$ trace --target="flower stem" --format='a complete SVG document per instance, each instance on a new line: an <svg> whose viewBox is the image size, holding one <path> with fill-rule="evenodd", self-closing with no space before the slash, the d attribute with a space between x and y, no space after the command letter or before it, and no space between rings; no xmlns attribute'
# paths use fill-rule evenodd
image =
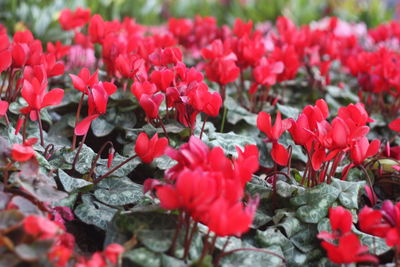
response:
<svg viewBox="0 0 400 267"><path fill-rule="evenodd" d="M208 251L209 245L210 243L208 241L210 235L210 231L209 229L206 235L204 240L204 244L203 248L202 253L198 261L198 266L202 266L201 264L203 261Z"/></svg>
<svg viewBox="0 0 400 267"><path fill-rule="evenodd" d="M27 124L28 116L26 113L25 118L23 124L23 130L22 134L23 142L25 142L26 138L26 132Z"/></svg>
<svg viewBox="0 0 400 267"><path fill-rule="evenodd" d="M88 181L91 178L94 172L96 165L96 164L105 148L109 145L112 147L113 147L113 143L110 141L106 141L108 142L104 143L98 152L95 158L92 162L91 168L88 175Z"/></svg>
<svg viewBox="0 0 400 267"><path fill-rule="evenodd" d="M185 245L185 250L184 259L187 259L189 252L192 241L197 230L197 225L198 223L196 222L194 223L192 228L188 239Z"/></svg>
<svg viewBox="0 0 400 267"><path fill-rule="evenodd" d="M207 115L204 119L201 130L199 138L201 141L202 137L204 130L206 122L207 122L208 117Z"/></svg>
<svg viewBox="0 0 400 267"><path fill-rule="evenodd" d="M52 144L50 144L46 146L44 153L44 157L47 159L49 159L52 155L54 152L54 145Z"/></svg>
<svg viewBox="0 0 400 267"><path fill-rule="evenodd" d="M39 126L40 134L40 142L42 147L44 148L45 144L44 145L43 130L40 114L40 111L38 110L36 110L37 117Z"/></svg>
<svg viewBox="0 0 400 267"><path fill-rule="evenodd" d="M239 251L250 251L263 253L267 254L280 258L283 262L284 263L286 262L285 258L278 254L269 250L264 249L260 248L238 248L225 252L221 253L221 258L229 255Z"/></svg>
<svg viewBox="0 0 400 267"><path fill-rule="evenodd" d="M79 156L80 153L82 148L87 136L87 132L86 132L81 141L77 152L74 158L73 164L72 165L72 169L75 169L75 166L78 160Z"/></svg>
<svg viewBox="0 0 400 267"><path fill-rule="evenodd" d="M169 250L169 252L173 257L174 255L175 248L176 246L176 242L178 238L179 233L181 229L183 221L183 213L181 210L179 213L179 217L178 222L175 233L174 232L173 240L171 246Z"/></svg>
<svg viewBox="0 0 400 267"><path fill-rule="evenodd" d="M158 121L160 124L164 133L167 138L168 139L169 139L168 134L167 132L164 124L160 117L158 117Z"/></svg>
<svg viewBox="0 0 400 267"><path fill-rule="evenodd" d="M84 96L85 95L83 91L78 106L78 107L75 119L75 128L78 123L80 119L80 114L83 102ZM72 150L75 150L76 145L77 137L74 131L72 144L71 146Z"/></svg>
<svg viewBox="0 0 400 267"><path fill-rule="evenodd" d="M227 114L227 109L224 105L224 110L221 124L220 131L222 134L224 130L224 128L225 122Z"/></svg>
<svg viewBox="0 0 400 267"><path fill-rule="evenodd" d="M109 171L103 175L98 178L94 180L94 184L96 184L100 182L102 180L107 177L121 167L130 161L137 157L137 155L135 154L119 164Z"/></svg>
<svg viewBox="0 0 400 267"><path fill-rule="evenodd" d="M189 233L190 223L190 216L187 212L185 215L184 224L185 222L185 228L184 245L184 253L183 258L184 260L186 256L187 258L188 250L187 245Z"/></svg>

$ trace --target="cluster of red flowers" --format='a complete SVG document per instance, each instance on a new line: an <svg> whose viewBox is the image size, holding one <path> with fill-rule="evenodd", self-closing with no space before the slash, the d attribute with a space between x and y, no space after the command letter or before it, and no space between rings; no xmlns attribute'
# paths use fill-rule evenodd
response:
<svg viewBox="0 0 400 267"><path fill-rule="evenodd" d="M318 238L325 240L321 244L327 251L329 259L335 263L343 263L366 262L378 263L378 259L371 255L367 254L369 248L361 245L356 234L351 232L352 225L352 217L351 212L339 206L329 210L329 216L332 232L327 232L323 231L318 234ZM366 206L359 212L358 216L360 229L364 232L385 239L388 246L395 248L397 255L400 245L400 202L394 205L390 200L384 201L380 210L375 210ZM330 243L335 240L338 241L337 245Z"/></svg>
<svg viewBox="0 0 400 267"><path fill-rule="evenodd" d="M161 203L161 207L170 210L177 209L191 216L194 221L203 223L218 236L235 235L239 236L248 230L252 222L258 201L250 198L246 207L243 203L245 184L251 179L252 175L258 168L258 148L253 145L247 145L243 151L237 147L238 157L231 160L225 156L223 151L219 146L210 150L203 142L195 137L191 137L188 143L184 144L177 150L170 148L166 150L167 155L178 162L175 166L165 172L166 184L156 186L156 193Z"/></svg>
<svg viewBox="0 0 400 267"><path fill-rule="evenodd" d="M102 50L102 59L110 76L114 77L126 88L131 82L131 90L144 110L149 121L154 122L159 119L159 107L165 98L167 109L175 109L175 116L183 125L194 128L196 115L201 112L211 116L217 116L222 102L218 93L211 93L203 80L203 75L194 68L187 68L182 61L182 51L176 47L176 40L170 33L158 33L148 36L144 27L137 24L131 19L126 18L123 22L115 21L109 22L103 20L101 16L95 15L86 21L86 14L71 14L70 10L66 10L67 15L61 15L60 21L65 29L75 29L76 36L75 41L85 39L93 44L100 43ZM83 26L88 22L88 35L84 35L75 25Z"/></svg>
<svg viewBox="0 0 400 267"><path fill-rule="evenodd" d="M75 239L73 235L65 231L65 226L62 224L40 216L31 215L24 217L23 226L25 233L31 236L34 240L49 240L53 241L52 246L48 253L48 258L51 263L58 267L66 266L69 261L74 257ZM119 256L124 252L124 248L118 244L109 244L103 252L97 252L92 255L90 259L87 259L83 257L78 257L77 262L74 266L76 267L95 266L103 267L116 265L118 261Z"/></svg>
<svg viewBox="0 0 400 267"><path fill-rule="evenodd" d="M91 122L97 118L101 115L106 113L107 107L108 97L114 93L118 89L113 83L109 82L98 82L98 71L91 75L89 70L83 67L78 76L77 75L69 74L73 82L73 86L78 90L82 92L82 97L87 94L88 98L88 116L82 120L80 122L76 121L75 132L76 135L82 135L86 134L90 126Z"/></svg>
<svg viewBox="0 0 400 267"><path fill-rule="evenodd" d="M367 123L372 121L365 110L364 105L360 103L347 105L349 106L339 108L338 114L330 124L327 120L329 113L328 107L325 101L321 99L316 102L315 106L309 105L305 107L296 120L291 118L282 121L280 113L278 112L275 124L271 126L271 116L263 112L260 112L257 119L257 127L268 136L268 141L273 143L271 154L274 161L278 164L283 166L287 165L289 158L289 154L286 148L277 142L281 135L288 129L292 138L296 145L301 145L307 153L308 161L304 176L312 184L316 184L327 181L334 174L338 165L345 157L348 152L351 162L345 169L343 173L343 178L345 178L350 168L362 164L366 158L373 156L378 152L380 146L380 142L377 138L370 143L366 136L369 131Z"/></svg>
<svg viewBox="0 0 400 267"><path fill-rule="evenodd" d="M398 98L400 90L400 78L398 74L398 70L400 67L400 57L397 51L391 50L385 47L382 47L377 50L372 52L366 51L361 51L353 55L347 59L346 64L352 75L358 78L358 82L365 92L369 92L374 94L378 94L384 92ZM365 99L365 103L370 104L373 98L368 94L369 98Z"/></svg>
<svg viewBox="0 0 400 267"><path fill-rule="evenodd" d="M365 262L378 263L378 260L375 256L368 254L368 247L361 245L360 241L357 236L357 235L351 232L352 224L352 213L341 206L329 209L329 216L332 232L323 231L318 234L318 238L323 239L321 246L327 251L329 259L333 262L339 264L346 264L358 262ZM337 244L331 243L337 240Z"/></svg>
<svg viewBox="0 0 400 267"><path fill-rule="evenodd" d="M384 201L380 210L374 210L368 207L364 207L359 214L359 225L361 230L372 235L384 238L386 239L386 244L391 247L395 247L396 251L400 249L400 203L396 203L395 206L390 200Z"/></svg>
<svg viewBox="0 0 400 267"><path fill-rule="evenodd" d="M6 115L7 108L9 102L15 101L20 93L29 106L21 109L21 113L30 115L31 120L37 120L40 115L40 110L46 106L57 105L61 102L64 94L63 90L58 88L47 92L48 82L48 78L64 74L64 65L56 55L55 51L44 53L40 40L36 40L28 29L24 31L15 33L11 44L6 32L0 34L0 59L0 73L5 72L5 76L8 77L8 87L2 86L2 90L6 89L5 94L5 101L1 101L1 115Z"/></svg>

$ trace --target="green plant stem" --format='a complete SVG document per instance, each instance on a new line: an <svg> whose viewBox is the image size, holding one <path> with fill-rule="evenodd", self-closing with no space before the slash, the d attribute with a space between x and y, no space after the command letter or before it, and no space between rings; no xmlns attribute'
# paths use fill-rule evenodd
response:
<svg viewBox="0 0 400 267"><path fill-rule="evenodd" d="M224 127L227 114L227 109L224 105L224 110L221 124L220 131L222 134L224 131Z"/></svg>

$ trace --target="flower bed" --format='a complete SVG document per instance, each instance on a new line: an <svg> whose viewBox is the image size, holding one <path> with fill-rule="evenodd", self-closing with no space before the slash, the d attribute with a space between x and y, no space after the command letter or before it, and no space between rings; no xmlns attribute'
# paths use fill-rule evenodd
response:
<svg viewBox="0 0 400 267"><path fill-rule="evenodd" d="M66 43L56 42L43 45L28 29L16 32L11 39L5 27L0 26L0 133L0 266L15 266L19 264L66 266L264 266L366 263L375 264L398 263L400 239L400 206L398 202L400 162L399 144L400 121L397 117L400 103L400 23L392 22L370 29L332 17L299 27L286 17L279 17L274 26L267 27L236 19L233 25L218 26L214 17L172 18L164 25L150 27L138 24L134 19L107 21L87 9L63 10L58 19L61 28L73 37Z"/></svg>

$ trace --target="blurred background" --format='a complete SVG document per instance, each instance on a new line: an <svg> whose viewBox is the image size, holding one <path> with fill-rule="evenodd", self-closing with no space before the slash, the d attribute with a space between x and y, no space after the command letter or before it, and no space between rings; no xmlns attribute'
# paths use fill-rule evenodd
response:
<svg viewBox="0 0 400 267"><path fill-rule="evenodd" d="M284 15L290 18L299 25L308 23L326 16L337 16L348 21L365 22L368 27L373 27L381 23L397 17L397 0L199 0L195 1L181 0L23 0L0 0L0 23L5 25L11 34L26 27L32 31L34 35L44 41L64 40L66 33L61 31L57 21L59 11L65 8L74 9L79 6L92 9L92 14L99 13L107 20L120 19L126 16L134 17L138 23L149 25L155 25L165 22L170 17L192 17L196 15L216 17L219 24L232 24L233 20L238 17L246 20L251 19L255 22L275 21L278 16Z"/></svg>

